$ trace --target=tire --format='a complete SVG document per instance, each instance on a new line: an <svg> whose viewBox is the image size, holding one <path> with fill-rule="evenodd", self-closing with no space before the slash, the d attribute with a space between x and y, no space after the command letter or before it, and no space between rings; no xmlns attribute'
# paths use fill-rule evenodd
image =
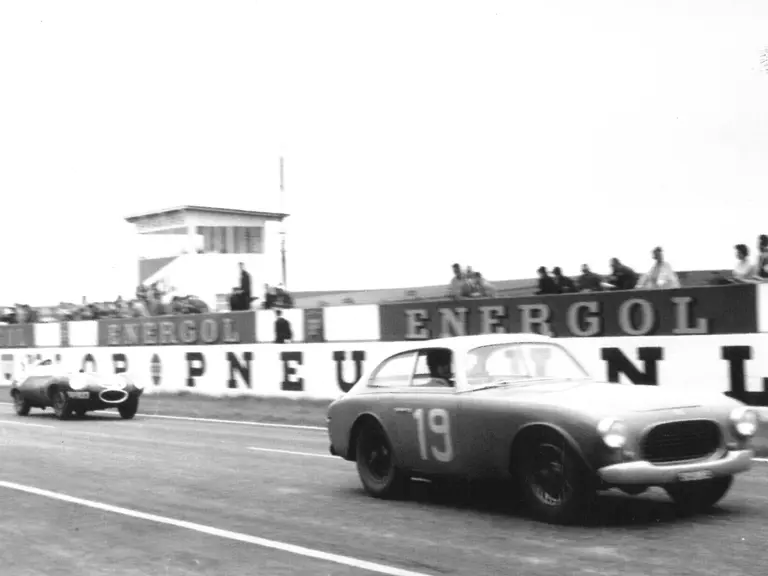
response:
<svg viewBox="0 0 768 576"><path fill-rule="evenodd" d="M70 418L73 410L70 401L63 390L55 390L52 397L54 413L59 420L66 420Z"/></svg>
<svg viewBox="0 0 768 576"><path fill-rule="evenodd" d="M30 413L31 406L27 400L23 398L22 394L18 391L14 391L13 395L14 407L15 413L20 416L26 416Z"/></svg>
<svg viewBox="0 0 768 576"><path fill-rule="evenodd" d="M732 485L734 477L730 475L696 482L668 485L663 488L674 502L677 510L685 514L690 514L707 511L717 504L727 493Z"/></svg>
<svg viewBox="0 0 768 576"><path fill-rule="evenodd" d="M538 435L518 460L517 483L523 504L537 519L556 524L570 524L584 520L596 499L597 491L593 477L574 450L560 434L553 431Z"/></svg>
<svg viewBox="0 0 768 576"><path fill-rule="evenodd" d="M136 414L138 410L138 398L130 398L118 406L118 411L122 419L132 419Z"/></svg>
<svg viewBox="0 0 768 576"><path fill-rule="evenodd" d="M378 423L369 422L365 424L358 434L355 447L357 469L362 484L367 493L377 498L386 499L394 499L404 496L409 478L406 474L395 465L392 446L385 432Z"/></svg>

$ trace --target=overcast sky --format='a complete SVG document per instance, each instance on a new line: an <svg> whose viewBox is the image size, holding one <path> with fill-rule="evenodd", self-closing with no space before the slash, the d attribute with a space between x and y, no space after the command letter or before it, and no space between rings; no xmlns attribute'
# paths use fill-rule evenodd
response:
<svg viewBox="0 0 768 576"><path fill-rule="evenodd" d="M130 213L188 203L277 210L280 155L285 157L288 222L288 285L295 290L394 287L448 282L453 261L471 265L493 280L534 276L538 265L561 266L571 275L586 261L598 272L608 272L608 259L616 255L641 272L649 268L651 248L661 244L676 270L733 267L733 244L744 242L754 249L757 234L768 233L768 76L759 59L768 42L768 3L764 0L619 1L325 1L16 1L0 2L0 250L2 265L0 303L51 303L86 295L98 300L131 292L137 276L132 229L122 218Z"/></svg>

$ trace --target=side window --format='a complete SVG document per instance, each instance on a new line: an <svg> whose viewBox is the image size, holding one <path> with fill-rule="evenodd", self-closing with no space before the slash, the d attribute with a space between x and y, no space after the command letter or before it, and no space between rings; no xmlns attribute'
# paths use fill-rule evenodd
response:
<svg viewBox="0 0 768 576"><path fill-rule="evenodd" d="M454 358L452 352L447 349L430 349L420 351L419 353L412 385L416 387L455 387L455 371Z"/></svg>
<svg viewBox="0 0 768 576"><path fill-rule="evenodd" d="M519 346L510 346L505 348L501 348L491 353L487 359L485 368L487 376L493 378L524 378L529 377L529 373L523 348Z"/></svg>
<svg viewBox="0 0 768 576"><path fill-rule="evenodd" d="M416 358L416 352L406 352L392 357L384 361L374 373L368 383L369 387L383 388L408 386L412 375Z"/></svg>

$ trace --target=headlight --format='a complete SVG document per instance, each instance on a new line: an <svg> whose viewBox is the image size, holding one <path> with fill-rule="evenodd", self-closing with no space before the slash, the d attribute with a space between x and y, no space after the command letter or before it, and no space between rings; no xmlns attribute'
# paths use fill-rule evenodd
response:
<svg viewBox="0 0 768 576"><path fill-rule="evenodd" d="M69 380L69 387L76 391L84 389L87 385L87 377L83 374L78 373L70 375Z"/></svg>
<svg viewBox="0 0 768 576"><path fill-rule="evenodd" d="M623 422L614 418L605 418L599 422L597 429L606 445L611 448L616 449L621 448L627 443L628 432L627 428Z"/></svg>
<svg viewBox="0 0 768 576"><path fill-rule="evenodd" d="M757 432L759 419L756 411L746 406L736 407L731 413L730 418L735 432L741 437L746 438L754 436Z"/></svg>
<svg viewBox="0 0 768 576"><path fill-rule="evenodd" d="M137 390L143 390L144 388L144 384L141 380L140 378L130 378L126 377L126 381L133 385Z"/></svg>

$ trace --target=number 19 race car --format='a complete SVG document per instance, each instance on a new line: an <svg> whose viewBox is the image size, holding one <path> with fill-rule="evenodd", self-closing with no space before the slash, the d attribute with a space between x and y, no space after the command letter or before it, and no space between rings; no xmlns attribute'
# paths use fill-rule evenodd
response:
<svg viewBox="0 0 768 576"><path fill-rule="evenodd" d="M31 408L41 408L52 407L56 416L61 420L68 419L73 413L80 417L89 411L116 408L123 419L132 419L138 410L139 400L144 388L124 374L103 374L81 371L69 371L49 360L43 360L29 366L18 380L13 381L10 390L16 413L21 416L27 416Z"/></svg>
<svg viewBox="0 0 768 576"><path fill-rule="evenodd" d="M598 491L617 488L633 496L653 487L663 487L675 503L689 513L708 508L725 496L737 474L750 469L754 452L750 442L758 427L757 411L719 392L699 392L694 380L682 388L596 382L558 340L532 334L497 334L446 338L422 342L383 360L329 407L328 424L331 454L355 462L364 489L374 497L387 498L402 496L411 477L505 480L539 517L554 522L571 522L586 513Z"/></svg>

